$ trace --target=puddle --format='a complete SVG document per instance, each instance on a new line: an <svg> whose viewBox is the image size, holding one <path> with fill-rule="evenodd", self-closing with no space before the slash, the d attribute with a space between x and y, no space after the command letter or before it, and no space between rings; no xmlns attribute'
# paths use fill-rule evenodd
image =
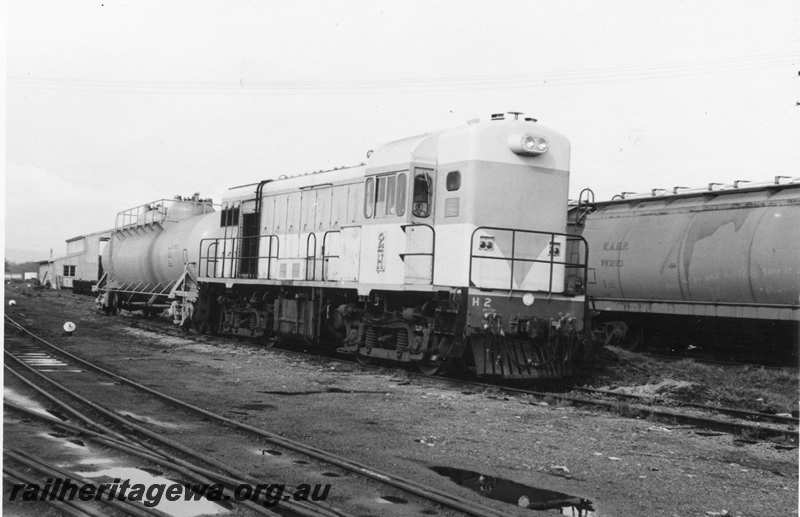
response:
<svg viewBox="0 0 800 517"><path fill-rule="evenodd" d="M71 420L65 415L57 410L47 410L47 412L59 419L65 422Z"/></svg>
<svg viewBox="0 0 800 517"><path fill-rule="evenodd" d="M75 462L81 465L88 465L92 466L97 465L113 463L115 460L108 458L85 458Z"/></svg>
<svg viewBox="0 0 800 517"><path fill-rule="evenodd" d="M389 495L385 495L378 498L378 502L382 503L403 504L407 504L408 500L404 498L396 496Z"/></svg>
<svg viewBox="0 0 800 517"><path fill-rule="evenodd" d="M154 509L175 517L193 517L203 515L216 515L230 512L226 508L204 498L199 500L186 500L182 497L176 501L168 501L166 497L161 497L153 507ZM159 475L154 475L141 468L123 467L115 467L101 470L74 473L87 478L104 478L128 480L130 485L141 484L145 486L163 485L168 486L176 484L183 485L183 484ZM156 502L154 498L149 501L146 494L141 501ZM185 494L182 489L181 495Z"/></svg>
<svg viewBox="0 0 800 517"><path fill-rule="evenodd" d="M592 504L589 500L559 492L534 487L522 484L502 478L490 477L477 472L448 467L438 467L430 467L436 473L447 477L456 483L466 487L486 497L533 510L541 510L556 509L561 510L562 515L574 515L582 517L597 517Z"/></svg>
<svg viewBox="0 0 800 517"><path fill-rule="evenodd" d="M262 403L248 403L241 405L235 407L248 410L274 409L276 409L276 406L270 404Z"/></svg>
<svg viewBox="0 0 800 517"><path fill-rule="evenodd" d="M70 440L64 439L61 435L54 433L42 432L37 434L37 436L43 437L53 441L57 441L64 447L70 449L74 449L85 450L86 446L82 441L76 439Z"/></svg>
<svg viewBox="0 0 800 517"><path fill-rule="evenodd" d="M19 393L12 388L4 387L3 390L3 398L17 405L25 408L48 417L52 416L49 411L40 404L34 400L26 396Z"/></svg>
<svg viewBox="0 0 800 517"><path fill-rule="evenodd" d="M137 414L130 411L124 410L118 410L117 413L119 414L141 422L169 429L177 429L181 427L179 425L167 422L162 421L146 416Z"/></svg>

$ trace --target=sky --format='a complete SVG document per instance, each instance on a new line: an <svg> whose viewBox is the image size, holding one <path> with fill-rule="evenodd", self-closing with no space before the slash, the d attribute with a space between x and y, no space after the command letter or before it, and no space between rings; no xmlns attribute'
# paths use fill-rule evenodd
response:
<svg viewBox="0 0 800 517"><path fill-rule="evenodd" d="M64 239L113 226L116 212L151 200L196 192L219 199L227 187L278 176L358 163L380 143L506 111L523 111L570 138L572 146L571 194L590 186L601 200L621 191L649 192L654 187L696 186L739 179L770 181L776 175L800 176L800 1L782 1L542 1L373 1L323 2L94 0L38 1L11 0L7 5L5 235L7 257L18 260L64 254Z"/></svg>

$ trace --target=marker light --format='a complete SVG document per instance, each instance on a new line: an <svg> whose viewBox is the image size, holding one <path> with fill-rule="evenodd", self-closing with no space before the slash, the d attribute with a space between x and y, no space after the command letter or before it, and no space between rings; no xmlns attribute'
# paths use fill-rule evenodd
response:
<svg viewBox="0 0 800 517"><path fill-rule="evenodd" d="M549 150L549 144L545 138L535 136L528 134L519 135L515 134L510 136L508 142L511 149L515 154L534 156L542 154Z"/></svg>

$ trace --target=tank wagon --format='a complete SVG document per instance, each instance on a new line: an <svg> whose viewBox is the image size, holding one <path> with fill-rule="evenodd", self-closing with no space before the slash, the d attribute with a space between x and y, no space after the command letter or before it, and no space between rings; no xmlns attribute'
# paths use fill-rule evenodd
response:
<svg viewBox="0 0 800 517"><path fill-rule="evenodd" d="M270 180L231 188L216 215L192 212L187 218L159 229L159 240L125 249L123 245L109 246L110 252L128 255L108 275L126 290L107 285L105 307L116 307L131 282L144 279L159 286L159 296L171 298L174 313L201 331L252 337L327 343L364 361L378 359L417 364L427 374L449 367L467 367L478 375L517 379L556 378L570 375L577 360L588 352L588 313L585 294L588 248L582 237L566 234L570 149L566 138L519 113L495 114L490 120L397 140L368 153L366 164ZM140 231L138 227L120 229L126 240Z"/></svg>
<svg viewBox="0 0 800 517"><path fill-rule="evenodd" d="M650 196L617 197L610 201L591 203L587 199L570 209L570 228L586 237L592 252L589 264L589 290L593 310L597 311L596 326L605 329L609 338L669 346L677 342L707 347L727 348L761 343L764 350L752 350L757 355L797 350L800 316L800 181L782 182L778 176L773 183L743 188L738 181L726 188L712 184L703 189L681 191L680 186L667 195L655 190Z"/></svg>
<svg viewBox="0 0 800 517"><path fill-rule="evenodd" d="M119 212L102 256L103 272L95 290L100 292L97 303L106 311L121 309L141 309L147 312L157 312L169 307L192 310L192 300L196 298L195 274L190 265L197 262L197 244L201 238L217 234L218 227L211 199L200 199L196 193L193 197L157 200ZM191 317L189 313L183 315L185 319ZM178 304L179 299L188 303Z"/></svg>

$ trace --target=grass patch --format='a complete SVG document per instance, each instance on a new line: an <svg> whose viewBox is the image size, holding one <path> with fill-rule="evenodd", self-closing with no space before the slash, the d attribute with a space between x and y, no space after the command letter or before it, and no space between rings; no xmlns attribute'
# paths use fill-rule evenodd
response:
<svg viewBox="0 0 800 517"><path fill-rule="evenodd" d="M797 368L768 368L756 365L720 365L698 362L692 359L674 361L657 359L643 354L614 347L607 347L598 357L594 370L587 371L581 379L582 383L598 387L618 388L625 387L635 394L656 397L665 401L686 402L736 407L769 412L790 412L798 410L800 386Z"/></svg>

